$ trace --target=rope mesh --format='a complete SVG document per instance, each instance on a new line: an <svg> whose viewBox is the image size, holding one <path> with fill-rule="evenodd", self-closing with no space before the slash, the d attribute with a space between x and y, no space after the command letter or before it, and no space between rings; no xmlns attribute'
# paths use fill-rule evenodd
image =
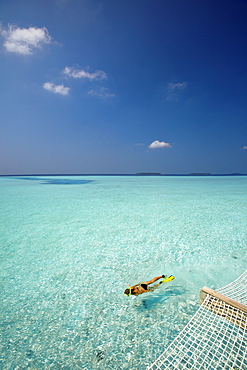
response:
<svg viewBox="0 0 247 370"><path fill-rule="evenodd" d="M207 295L201 306L190 321L162 355L147 369L150 370L196 369L219 370L247 370L247 314L238 308L233 307L217 298ZM247 271L232 283L217 291L243 304L247 303Z"/></svg>

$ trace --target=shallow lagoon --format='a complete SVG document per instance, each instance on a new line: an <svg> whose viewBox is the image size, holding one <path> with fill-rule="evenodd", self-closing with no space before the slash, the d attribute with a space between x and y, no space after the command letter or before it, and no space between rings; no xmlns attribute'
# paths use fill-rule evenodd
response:
<svg viewBox="0 0 247 370"><path fill-rule="evenodd" d="M122 176L72 176L51 177L0 177L1 231L0 271L2 299L1 306L1 352L0 367L7 369L145 369L147 365L153 362L189 320L198 307L200 288L205 285L215 289L225 285L235 279L246 270L247 238L247 177L154 177ZM150 293L136 297L125 298L123 292L127 285L147 280L162 273L175 275L175 280Z"/></svg>

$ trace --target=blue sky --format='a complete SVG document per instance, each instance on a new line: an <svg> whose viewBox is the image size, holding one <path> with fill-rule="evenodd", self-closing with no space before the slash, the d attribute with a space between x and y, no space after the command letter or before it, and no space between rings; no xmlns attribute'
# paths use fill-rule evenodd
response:
<svg viewBox="0 0 247 370"><path fill-rule="evenodd" d="M159 172L168 174L198 172L225 173L241 172L247 174L247 1L149 0L10 0L0 0L0 71L1 75L0 94L0 174L120 174L142 172Z"/></svg>

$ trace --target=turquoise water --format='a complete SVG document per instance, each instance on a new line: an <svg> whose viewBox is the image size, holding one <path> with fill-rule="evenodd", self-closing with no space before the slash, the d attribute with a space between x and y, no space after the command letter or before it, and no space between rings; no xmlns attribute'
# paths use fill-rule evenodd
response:
<svg viewBox="0 0 247 370"><path fill-rule="evenodd" d="M0 314L1 329L0 344L0 369L115 369L144 369L156 359L184 326L198 308L200 288L205 285L214 289L220 288L235 279L246 270L247 238L247 177L164 177L96 176L43 177L0 177L0 246L1 309ZM145 281L162 274L174 274L176 279L153 292L130 298L124 297L123 292L127 285Z"/></svg>

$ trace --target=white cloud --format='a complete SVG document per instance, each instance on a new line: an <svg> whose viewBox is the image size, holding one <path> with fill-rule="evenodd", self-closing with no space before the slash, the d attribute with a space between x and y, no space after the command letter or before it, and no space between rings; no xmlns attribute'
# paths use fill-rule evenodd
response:
<svg viewBox="0 0 247 370"><path fill-rule="evenodd" d="M35 27L25 28L21 28L11 25L9 25L7 30L1 28L1 34L5 40L4 45L7 51L12 52L17 54L28 55L32 55L34 48L41 48L45 44L51 44L51 38L48 31L45 27L41 28Z"/></svg>
<svg viewBox="0 0 247 370"><path fill-rule="evenodd" d="M43 87L44 89L57 94L64 95L68 95L70 88L63 85L54 85L56 84L49 82L47 82L43 84Z"/></svg>
<svg viewBox="0 0 247 370"><path fill-rule="evenodd" d="M187 83L186 81L181 83L180 82L176 83L168 83L167 88L167 98L168 100L172 100L176 98L178 93L179 92L183 90L187 87Z"/></svg>
<svg viewBox="0 0 247 370"><path fill-rule="evenodd" d="M161 141L156 140L152 142L148 147L150 149L164 148L164 147L168 148L172 146L170 143L165 143L167 142Z"/></svg>
<svg viewBox="0 0 247 370"><path fill-rule="evenodd" d="M176 91L185 89L187 86L187 82L182 82L184 83L169 83L168 86L168 90L173 92Z"/></svg>
<svg viewBox="0 0 247 370"><path fill-rule="evenodd" d="M110 98L115 96L115 94L109 93L109 89L104 87L99 87L101 88L98 88L94 90L89 91L88 94L88 95L95 96L100 97L98 98L105 99Z"/></svg>
<svg viewBox="0 0 247 370"><path fill-rule="evenodd" d="M243 150L247 150L247 146L243 146L242 149Z"/></svg>
<svg viewBox="0 0 247 370"><path fill-rule="evenodd" d="M80 78L92 80L102 80L107 79L107 75L104 71L98 70L97 69L94 73L90 73L82 69L81 70L75 69L71 67L65 67L65 68L63 71L64 74L70 77L76 78Z"/></svg>

